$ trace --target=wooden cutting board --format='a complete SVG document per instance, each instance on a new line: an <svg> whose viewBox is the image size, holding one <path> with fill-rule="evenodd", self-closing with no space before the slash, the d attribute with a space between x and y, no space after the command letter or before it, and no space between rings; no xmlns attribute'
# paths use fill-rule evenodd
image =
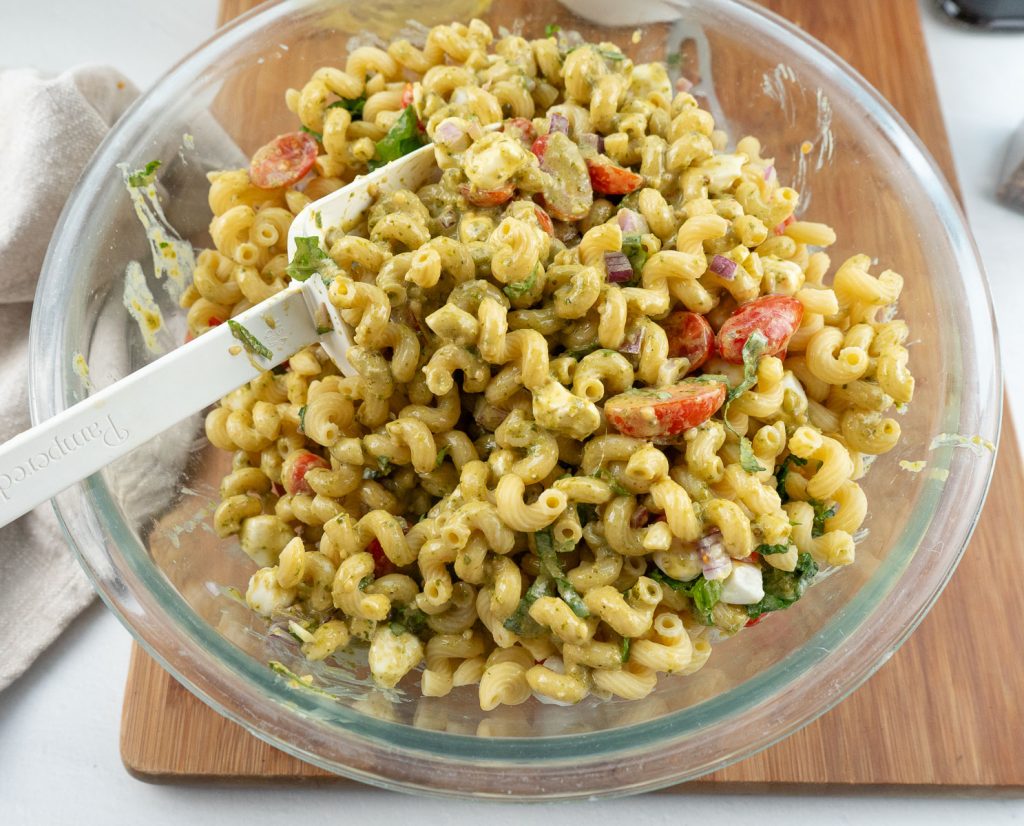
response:
<svg viewBox="0 0 1024 826"><path fill-rule="evenodd" d="M1014 577L992 574L1012 569L1008 560L1020 561L1024 542L1019 531L1008 531L1024 502L1024 475L1019 447L1007 409L1000 453L988 502L964 560L943 595L912 638L864 686L828 714L768 750L685 786L758 791L805 787L909 787L1012 792L1024 789L1024 659L1017 654L1015 635L1024 611L1024 593ZM121 747L125 767L137 778L150 781L196 780L275 780L316 779L349 782L280 752L218 715L188 692L136 646L131 659L122 720ZM855 66L903 115L928 146L952 182L955 177L920 26L917 0L862 0L856 3L822 3L818 0L765 0L765 4L824 42ZM255 0L221 0L222 23L256 5Z"/></svg>

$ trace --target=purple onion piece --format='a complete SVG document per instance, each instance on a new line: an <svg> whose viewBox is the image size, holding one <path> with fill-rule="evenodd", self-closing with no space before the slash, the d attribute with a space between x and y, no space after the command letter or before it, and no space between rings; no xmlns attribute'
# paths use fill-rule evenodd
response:
<svg viewBox="0 0 1024 826"><path fill-rule="evenodd" d="M637 355L641 352L644 335L644 328L638 328L627 337L619 348L618 352L629 355Z"/></svg>
<svg viewBox="0 0 1024 826"><path fill-rule="evenodd" d="M569 123L567 118L563 115L556 112L550 113L549 124L549 133L560 132L563 134L568 135L569 129Z"/></svg>
<svg viewBox="0 0 1024 826"><path fill-rule="evenodd" d="M650 516L649 512L645 506L641 505L634 510L629 523L631 528L638 529L647 525Z"/></svg>
<svg viewBox="0 0 1024 826"><path fill-rule="evenodd" d="M603 136L593 133L582 133L579 137L578 142L581 147L589 147L597 153L603 154L605 150L604 140Z"/></svg>
<svg viewBox="0 0 1024 826"><path fill-rule="evenodd" d="M713 256L710 265L710 270L726 280L734 280L737 267L737 263L723 256L717 254Z"/></svg>
<svg viewBox="0 0 1024 826"><path fill-rule="evenodd" d="M766 181L770 180L774 172L774 166L769 164L764 171L763 176Z"/></svg>
<svg viewBox="0 0 1024 826"><path fill-rule="evenodd" d="M631 264L625 254L616 250L615 252L605 252L604 255L605 266L607 274L606 280L610 283L619 283L631 280L634 276L634 272Z"/></svg>
<svg viewBox="0 0 1024 826"><path fill-rule="evenodd" d="M688 92L693 87L693 83L687 77L680 76L675 83L675 88L677 92L682 93Z"/></svg>
<svg viewBox="0 0 1024 826"><path fill-rule="evenodd" d="M623 233L628 234L643 234L647 232L648 228L646 220L639 214L632 209L624 208L619 210L616 216L616 220Z"/></svg>
<svg viewBox="0 0 1024 826"><path fill-rule="evenodd" d="M725 579L732 570L732 562L725 549L720 532L716 530L701 539L698 543L697 549L701 559L703 572L706 580L718 580Z"/></svg>

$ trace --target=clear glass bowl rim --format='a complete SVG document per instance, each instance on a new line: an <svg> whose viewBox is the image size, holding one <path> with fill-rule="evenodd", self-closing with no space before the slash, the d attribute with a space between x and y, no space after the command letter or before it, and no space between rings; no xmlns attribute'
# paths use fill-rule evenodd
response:
<svg viewBox="0 0 1024 826"><path fill-rule="evenodd" d="M975 527L994 466L994 455L973 464L975 478L968 501L960 501L962 535L944 545L918 580L915 598L886 606L878 603L912 564L917 545L936 514L944 486L938 485L921 497L928 518L916 527L917 538L892 551L885 576L875 576L848 607L846 629L885 618L883 633L848 636L832 622L800 650L799 682L780 664L726 695L701 703L698 713L713 722L694 728L692 708L647 723L593 733L534 739L480 738L421 730L369 717L293 689L207 628L166 582L140 560L137 570L111 572L110 551L100 542L81 541L101 523L119 546L141 548L131 531L117 523L116 507L97 476L57 497L54 506L70 544L102 598L141 645L196 696L271 745L328 770L387 788L440 795L508 797L499 790L503 778L515 771L518 798L605 796L650 790L697 777L766 748L822 715L870 677L914 630L951 576ZM160 100L193 83L257 30L300 10L324 4L314 0L288 0L250 12L220 31L177 65L135 103L97 151L63 211L48 252L36 296L31 327L30 399L33 422L43 421L71 405L68 370L62 359L70 333L60 316L71 291L71 257L80 229L88 226L87 201L148 121L159 116ZM977 433L995 443L999 437L1002 392L997 335L988 284L964 218L953 193L927 150L892 107L854 70L830 50L781 17L747 0L719 0L718 4L762 29L783 29L792 51L840 84L904 158L928 193L966 279L973 340L993 355L989 397L976 399ZM738 726L758 733L738 748L694 748L695 728L709 741L722 726ZM347 763L324 758L311 741L330 736L347 751ZM289 735L288 722L304 723L311 742L304 744ZM124 580L141 582L143 589L133 591ZM325 716L340 726L328 727Z"/></svg>

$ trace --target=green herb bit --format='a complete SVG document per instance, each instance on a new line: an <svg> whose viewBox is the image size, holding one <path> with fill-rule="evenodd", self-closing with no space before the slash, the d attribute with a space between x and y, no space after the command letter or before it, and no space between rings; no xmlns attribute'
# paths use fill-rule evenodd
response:
<svg viewBox="0 0 1024 826"><path fill-rule="evenodd" d="M152 160L146 164L144 168L130 173L127 180L130 186L138 188L146 186L154 182L156 170L163 164L160 160Z"/></svg>
<svg viewBox="0 0 1024 826"><path fill-rule="evenodd" d="M561 31L560 25L552 23L548 23L545 27L544 31L545 37L549 38L554 36Z"/></svg>
<svg viewBox="0 0 1024 826"><path fill-rule="evenodd" d="M747 606L748 616L753 619L759 618L762 614L786 609L802 597L818 572L818 567L810 554L805 552L799 555L796 568L791 573L771 567L764 571L763 577L764 597L759 603Z"/></svg>
<svg viewBox="0 0 1024 826"><path fill-rule="evenodd" d="M435 464L435 468L439 468L443 463L445 459L448 455L450 450L449 446L446 445L438 451L436 460Z"/></svg>
<svg viewBox="0 0 1024 826"><path fill-rule="evenodd" d="M532 291L536 284L538 271L540 266L539 261L532 270L530 274L527 278L520 281L507 284L503 287L503 291L510 299L515 300Z"/></svg>
<svg viewBox="0 0 1024 826"><path fill-rule="evenodd" d="M620 496L632 495L630 491L622 485L620 481L605 468L598 468L591 476L606 482L614 494Z"/></svg>
<svg viewBox="0 0 1024 826"><path fill-rule="evenodd" d="M582 618L590 617L590 613L582 598L566 577L559 560L554 545L550 529L546 529L535 534L537 552L542 568L554 581L560 596L566 602L576 615Z"/></svg>
<svg viewBox="0 0 1024 826"><path fill-rule="evenodd" d="M375 578L371 573L361 579L358 584L358 590L363 591L370 585L374 582Z"/></svg>
<svg viewBox="0 0 1024 826"><path fill-rule="evenodd" d="M589 523L597 520L597 509L596 505L589 503L576 503L577 514L582 527Z"/></svg>
<svg viewBox="0 0 1024 826"><path fill-rule="evenodd" d="M521 599L512 615L503 622L503 627L520 636L535 636L541 634L541 627L529 615L529 609L535 601L543 596L552 596L556 587L547 573L541 572Z"/></svg>
<svg viewBox="0 0 1024 826"><path fill-rule="evenodd" d="M765 544L760 544L755 548L755 552L763 556L787 553L790 546L787 544L777 544L773 545Z"/></svg>
<svg viewBox="0 0 1024 826"><path fill-rule="evenodd" d="M300 126L300 131L307 133L314 137L318 142L323 143L323 137L322 133L316 131L309 128L304 125Z"/></svg>
<svg viewBox="0 0 1024 826"><path fill-rule="evenodd" d="M427 143L427 139L420 129L415 111L411 105L406 107L387 133L384 138L377 142L374 158L369 161L369 169L374 170L419 148Z"/></svg>
<svg viewBox="0 0 1024 826"><path fill-rule="evenodd" d="M782 503L789 502L789 497L786 491L786 479L790 471L791 466L794 465L801 467L807 465L807 460L799 457L794 454L790 454L785 457L776 474L776 488Z"/></svg>
<svg viewBox="0 0 1024 826"><path fill-rule="evenodd" d="M607 49L598 48L597 51L604 59L615 61L621 61L625 60L625 55L620 52Z"/></svg>
<svg viewBox="0 0 1024 826"><path fill-rule="evenodd" d="M740 464L746 472L751 473L766 470L758 461L753 451L752 444L745 434L741 436L729 422L728 411L732 401L754 385L757 380L757 367L767 345L767 338L757 329L745 342L742 353L744 366L744 378L739 384L729 390L722 411L724 425L729 432L740 439Z"/></svg>
<svg viewBox="0 0 1024 826"><path fill-rule="evenodd" d="M314 221L315 225L318 229L322 229L322 214L320 210L315 210L313 213Z"/></svg>
<svg viewBox="0 0 1024 826"><path fill-rule="evenodd" d="M601 348L598 343L594 343L579 350L572 351L568 351L563 355L565 355L578 361L582 360L583 358Z"/></svg>
<svg viewBox="0 0 1024 826"><path fill-rule="evenodd" d="M648 259L648 250L643 246L640 234L628 234L623 236L621 250L629 261L635 276L623 286L636 286L640 281L642 271Z"/></svg>
<svg viewBox="0 0 1024 826"><path fill-rule="evenodd" d="M305 281L318 270L320 262L327 260L329 256L319 247L319 238L315 236L296 237L296 251L285 272L293 279L299 281Z"/></svg>
<svg viewBox="0 0 1024 826"><path fill-rule="evenodd" d="M347 109L352 115L353 119L361 118L365 104L367 99L365 95L359 97L350 99L343 98L328 105L326 109L339 108Z"/></svg>
<svg viewBox="0 0 1024 826"><path fill-rule="evenodd" d="M834 503L830 506L818 500L809 500L808 504L812 505L814 511L814 515L812 527L812 537L820 537L826 532L825 521L835 515L838 510L838 505Z"/></svg>
<svg viewBox="0 0 1024 826"><path fill-rule="evenodd" d="M647 576L687 597L692 600L695 613L700 621L706 625L713 625L712 610L720 600L722 585L721 581L704 579L703 573L692 581L684 582L672 578L656 568L646 574Z"/></svg>
<svg viewBox="0 0 1024 826"><path fill-rule="evenodd" d="M251 354L256 355L268 360L273 359L273 352L261 342L245 327L233 319L229 319L227 323L233 337L240 341L245 349Z"/></svg>
<svg viewBox="0 0 1024 826"><path fill-rule="evenodd" d="M307 409L307 406L303 405L299 410L298 416L299 418L299 431L304 434L305 432L304 425L304 421Z"/></svg>
<svg viewBox="0 0 1024 826"><path fill-rule="evenodd" d="M163 241L165 242L160 242L158 246L159 246L160 249L166 249L170 247L171 246L169 242Z"/></svg>
<svg viewBox="0 0 1024 826"><path fill-rule="evenodd" d="M630 657L631 642L632 642L631 638L622 638L620 650L621 662L624 664L628 662Z"/></svg>

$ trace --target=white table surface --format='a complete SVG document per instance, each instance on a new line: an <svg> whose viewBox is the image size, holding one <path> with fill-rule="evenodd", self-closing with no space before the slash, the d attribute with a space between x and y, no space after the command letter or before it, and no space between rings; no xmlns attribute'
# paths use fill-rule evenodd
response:
<svg viewBox="0 0 1024 826"><path fill-rule="evenodd" d="M122 768L118 748L120 713L130 645L129 634L98 603L86 611L67 634L0 698L0 823L9 824L225 823L238 819L266 823L276 818L300 823L370 822L459 823L485 819L494 825L542 823L555 817L561 826L625 819L641 824L718 822L870 824L898 822L909 825L969 821L991 825L1024 821L1024 801L930 797L822 796L650 795L634 799L578 804L521 806L425 800L369 789L154 786L135 781ZM1015 243L1024 238L1024 217L1000 208L991 195L1009 134L1024 117L1024 35L983 35L942 23L923 0L927 40L966 205L990 278L1002 332L1008 392L1019 419L1024 416L1024 360L1009 357L1024 352L1024 270ZM216 6L215 0L106 0L102 2L0 0L1 64L57 71L84 62L114 63L142 88L213 32Z"/></svg>

